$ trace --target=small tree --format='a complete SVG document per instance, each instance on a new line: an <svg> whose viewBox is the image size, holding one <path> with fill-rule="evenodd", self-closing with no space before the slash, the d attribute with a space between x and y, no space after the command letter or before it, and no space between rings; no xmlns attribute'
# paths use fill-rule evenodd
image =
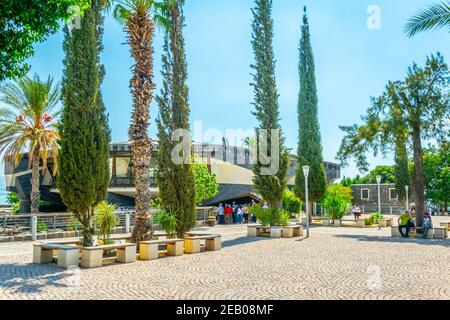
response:
<svg viewBox="0 0 450 320"><path fill-rule="evenodd" d="M352 194L351 188L340 185L332 185L327 188L322 204L325 209L330 217L334 221L335 219L340 220L348 209L352 202Z"/></svg>
<svg viewBox="0 0 450 320"><path fill-rule="evenodd" d="M218 194L218 190L219 186L215 174L210 173L207 166L205 164L194 158L194 162L193 167L194 171L195 187L196 192L195 197L195 201L197 205L201 205L205 201L214 197Z"/></svg>
<svg viewBox="0 0 450 320"><path fill-rule="evenodd" d="M97 205L94 211L95 213L95 219L98 230L100 236L103 236L103 244L107 244L111 243L110 235L111 233L111 229L116 227L118 224L118 219L116 214L117 206L113 204L110 204L104 201Z"/></svg>

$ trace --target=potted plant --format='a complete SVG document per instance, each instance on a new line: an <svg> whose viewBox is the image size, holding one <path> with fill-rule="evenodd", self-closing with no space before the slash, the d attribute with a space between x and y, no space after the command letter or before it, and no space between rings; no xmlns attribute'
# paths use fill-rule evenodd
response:
<svg viewBox="0 0 450 320"><path fill-rule="evenodd" d="M112 229L118 225L118 219L116 214L117 206L114 204L110 204L103 200L94 210L94 217L96 224L97 229L98 227L98 234L102 237L101 242L103 245L112 244L114 243L110 236Z"/></svg>

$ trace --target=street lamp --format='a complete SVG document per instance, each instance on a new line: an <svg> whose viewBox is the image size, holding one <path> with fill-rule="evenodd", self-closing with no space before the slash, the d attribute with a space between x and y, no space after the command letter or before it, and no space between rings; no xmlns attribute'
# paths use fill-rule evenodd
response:
<svg viewBox="0 0 450 320"><path fill-rule="evenodd" d="M406 197L406 211L408 210L409 204L409 186L407 185L405 185Z"/></svg>
<svg viewBox="0 0 450 320"><path fill-rule="evenodd" d="M378 207L379 219L378 217L379 231L381 228L381 207L380 190L380 185L382 177L379 175L377 175L376 178L378 190Z"/></svg>
<svg viewBox="0 0 450 320"><path fill-rule="evenodd" d="M310 167L306 165L302 167L305 179L305 191L306 213L306 225L307 237L309 237L309 213L308 194L308 178Z"/></svg>

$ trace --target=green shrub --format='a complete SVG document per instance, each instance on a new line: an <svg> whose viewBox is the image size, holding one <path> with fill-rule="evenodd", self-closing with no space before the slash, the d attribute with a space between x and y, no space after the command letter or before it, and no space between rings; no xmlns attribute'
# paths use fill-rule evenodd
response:
<svg viewBox="0 0 450 320"><path fill-rule="evenodd" d="M48 230L46 223L42 221L38 221L37 224L37 231L40 232L47 232Z"/></svg>
<svg viewBox="0 0 450 320"><path fill-rule="evenodd" d="M352 199L351 190L349 187L345 187L341 185L330 185L327 189L322 205L326 209L327 213L333 221L336 220L341 220L344 215L350 207Z"/></svg>
<svg viewBox="0 0 450 320"><path fill-rule="evenodd" d="M167 211L163 209L159 209L157 212L152 215L152 221L156 224L163 230L168 233L169 237L173 238L177 231L177 226L179 222L179 221L176 216L176 212L173 212Z"/></svg>
<svg viewBox="0 0 450 320"><path fill-rule="evenodd" d="M381 213L377 212L374 213L368 218L366 220L368 219L370 223L368 224L370 225L377 224L379 223L379 219L383 219L384 217Z"/></svg>
<svg viewBox="0 0 450 320"><path fill-rule="evenodd" d="M118 225L118 219L116 214L117 206L113 204L108 204L105 200L95 207L94 212L94 217L97 227L99 231L99 235L103 237L103 244L107 243L110 238L111 229Z"/></svg>
<svg viewBox="0 0 450 320"><path fill-rule="evenodd" d="M302 205L302 201L297 197L295 196L294 192L287 189L283 192L283 197L282 201L283 205L283 209L287 211L289 213L300 213Z"/></svg>
<svg viewBox="0 0 450 320"><path fill-rule="evenodd" d="M263 226L286 226L291 218L291 213L285 210L276 208L263 209L261 205L257 204L250 207L248 212L252 213Z"/></svg>
<svg viewBox="0 0 450 320"><path fill-rule="evenodd" d="M291 214L290 212L283 209L279 210L278 210L277 216L278 218L278 222L277 224L281 226L287 226L289 221L291 218Z"/></svg>
<svg viewBox="0 0 450 320"><path fill-rule="evenodd" d="M12 213L15 214L19 213L20 209L20 200L17 195L17 194L13 192L9 192L7 195L6 201L11 207Z"/></svg>

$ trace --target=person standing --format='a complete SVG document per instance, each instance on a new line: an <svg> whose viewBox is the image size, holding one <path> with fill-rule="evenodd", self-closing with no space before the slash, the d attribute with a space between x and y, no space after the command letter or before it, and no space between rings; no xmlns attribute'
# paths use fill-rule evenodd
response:
<svg viewBox="0 0 450 320"><path fill-rule="evenodd" d="M220 203L218 209L218 216L219 224L225 224L225 220L224 217L225 211L222 203Z"/></svg>
<svg viewBox="0 0 450 320"><path fill-rule="evenodd" d="M354 205L352 211L354 216L355 222L356 222L360 214L361 209L360 209L358 205L356 205L358 204Z"/></svg>
<svg viewBox="0 0 450 320"><path fill-rule="evenodd" d="M237 206L236 215L236 222L239 224L243 223L242 222L242 206L240 205Z"/></svg>
<svg viewBox="0 0 450 320"><path fill-rule="evenodd" d="M236 219L238 206L237 206L233 200L232 211L232 220L234 225L237 221L237 217Z"/></svg>
<svg viewBox="0 0 450 320"><path fill-rule="evenodd" d="M243 215L244 223L247 224L248 224L249 220L249 214L248 205L245 205L243 208Z"/></svg>

